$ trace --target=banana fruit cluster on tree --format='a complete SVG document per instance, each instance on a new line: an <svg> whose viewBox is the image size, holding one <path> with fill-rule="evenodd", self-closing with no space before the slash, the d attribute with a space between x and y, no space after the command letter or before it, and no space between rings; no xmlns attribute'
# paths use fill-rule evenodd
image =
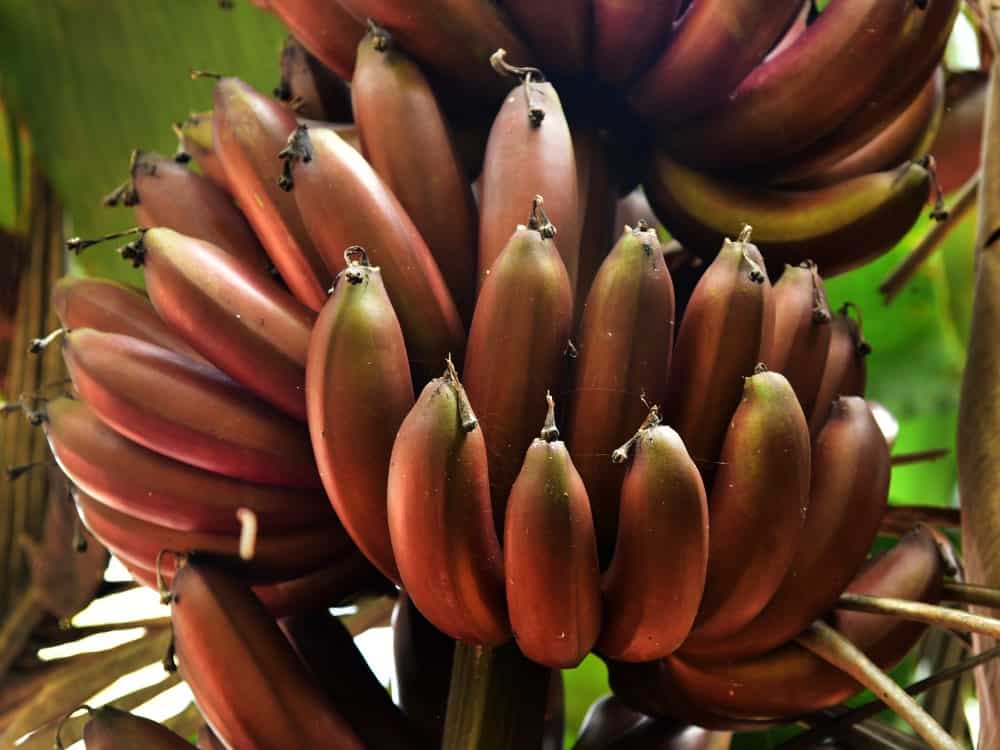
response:
<svg viewBox="0 0 1000 750"><path fill-rule="evenodd" d="M835 608L847 593L937 603L946 569L935 532L921 526L879 557L867 559L887 506L890 450L864 398L866 344L853 308L830 311L821 280L879 256L899 240L934 197L934 162L926 157L944 106L941 59L959 0L832 0L822 12L803 0L552 0L258 0L292 29L277 100L232 77L215 76L213 108L176 126L182 147L174 158L135 151L128 180L106 202L133 207L137 224L120 253L145 271L145 293L106 280L66 278L53 291L72 388L32 412L69 478L82 520L143 584L170 587L178 664L212 730L202 740L232 748L429 746L441 733L389 702L336 620L314 612L363 594L395 591L436 629L468 646L516 650L544 668L571 668L593 651L608 662L613 690L630 711L718 729L765 725L831 707L859 690L859 683L819 653L822 634L850 639L868 662L889 669L909 651L925 625ZM642 185L649 202L627 225L615 225L618 201ZM89 737L113 736L128 719L97 709ZM136 725L143 747L174 747L155 730ZM684 248L662 245L654 227L661 223ZM343 668L352 689L323 682Z"/></svg>

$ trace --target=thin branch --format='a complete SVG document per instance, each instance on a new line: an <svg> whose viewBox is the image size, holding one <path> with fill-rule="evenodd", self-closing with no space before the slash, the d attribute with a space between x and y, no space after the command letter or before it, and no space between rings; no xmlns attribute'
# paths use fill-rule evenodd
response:
<svg viewBox="0 0 1000 750"><path fill-rule="evenodd" d="M1000 589L979 585L969 584L956 581L945 581L942 588L942 599L968 604L1000 609Z"/></svg>
<svg viewBox="0 0 1000 750"><path fill-rule="evenodd" d="M951 452L947 449L931 449L922 451L891 455L891 462L892 466L900 466L918 463L935 461L945 457Z"/></svg>
<svg viewBox="0 0 1000 750"><path fill-rule="evenodd" d="M905 721L935 750L959 750L959 745L920 705L859 649L832 627L821 621L815 621L807 631L796 639L798 643L819 657L848 674L882 700Z"/></svg>
<svg viewBox="0 0 1000 750"><path fill-rule="evenodd" d="M918 524L924 524L935 528L952 529L959 529L961 522L961 511L957 508L948 508L935 506L915 505L893 505L888 507L880 523L879 533L900 536L910 531Z"/></svg>
<svg viewBox="0 0 1000 750"><path fill-rule="evenodd" d="M986 635L1000 640L1000 620L992 618L921 602L885 597L877 597L859 594L844 593L837 604L838 608L861 612L899 617L950 629Z"/></svg>

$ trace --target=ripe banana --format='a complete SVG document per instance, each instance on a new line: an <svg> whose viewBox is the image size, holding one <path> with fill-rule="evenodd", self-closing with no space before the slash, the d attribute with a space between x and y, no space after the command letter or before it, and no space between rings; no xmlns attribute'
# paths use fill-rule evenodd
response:
<svg viewBox="0 0 1000 750"><path fill-rule="evenodd" d="M278 187L281 166L276 156L285 146L297 124L294 113L274 100L266 97L238 79L222 78L216 86L214 93L213 142L235 198L284 281L295 296L304 304L317 311L322 307L332 278L307 231L294 199Z"/></svg>
<svg viewBox="0 0 1000 750"><path fill-rule="evenodd" d="M353 121L350 89L343 79L333 72L313 55L292 35L285 40L281 56L281 79L274 93L278 99L289 104L299 117L326 122L346 123Z"/></svg>
<svg viewBox="0 0 1000 750"><path fill-rule="evenodd" d="M393 553L388 526L386 485L395 434L415 401L403 333L383 284L379 268L371 266L363 249L354 247L346 252L349 265L336 279L334 289L313 330L306 373L306 397L311 438L319 472L332 506L356 544L381 572L397 583L400 579Z"/></svg>
<svg viewBox="0 0 1000 750"><path fill-rule="evenodd" d="M793 642L763 655L739 661L696 665L676 656L642 665L612 664L611 687L627 701L641 684L646 691L646 709L682 720L690 709L729 718L774 720L816 712L844 700L861 689L850 677ZM847 589L851 592L924 601L938 601L944 566L931 532L921 528L900 540L897 545L868 564ZM892 667L909 651L923 633L924 624L900 621L896 618L852 612L837 612L832 620L836 628L885 670Z"/></svg>
<svg viewBox="0 0 1000 750"><path fill-rule="evenodd" d="M593 647L601 628L600 576L595 535L586 489L555 426L554 403L549 395L547 416L539 438L535 439L526 452L522 469L511 489L506 512L504 539L504 566L510 621L518 647L527 658L553 668L574 668Z"/></svg>
<svg viewBox="0 0 1000 750"><path fill-rule="evenodd" d="M171 590L171 620L181 674L192 690L197 705L214 732L227 746L248 750L282 750L294 747L334 747L346 750L363 750L364 745L342 716L332 708L271 617L248 588L220 569L192 559L182 566L173 579Z"/></svg>
<svg viewBox="0 0 1000 750"><path fill-rule="evenodd" d="M286 292L267 273L246 265L211 244L162 228L155 228L145 232L126 252L144 266L147 289L153 304L160 316L207 359L242 385L285 413L300 419L305 419L304 370L310 333L315 317L311 311Z"/></svg>
<svg viewBox="0 0 1000 750"><path fill-rule="evenodd" d="M658 424L658 415L655 409L631 441L634 456L621 490L620 522L613 560L603 579L604 621L597 647L602 656L625 661L648 661L672 654L686 639L698 613L709 562L709 513L702 479L676 431Z"/></svg>
<svg viewBox="0 0 1000 750"><path fill-rule="evenodd" d="M866 357L871 353L871 347L863 337L860 311L851 303L846 303L833 317L830 324L831 332L828 352L814 408L809 418L811 433L815 436L823 426L830 412L831 405L838 396L845 395L865 396L866 386ZM856 311L857 321L849 313L852 308Z"/></svg>
<svg viewBox="0 0 1000 750"><path fill-rule="evenodd" d="M469 322L475 300L475 249L478 241L478 214L469 179L459 158L449 126L426 77L417 64L399 47L385 30L374 26L360 43L351 94L365 157L403 207L426 242L444 278L464 321Z"/></svg>
<svg viewBox="0 0 1000 750"><path fill-rule="evenodd" d="M675 24L674 32L668 44L653 64L628 90L629 104L642 118L662 123L672 123L691 118L726 102L728 96L758 65L782 34L800 8L802 0L775 0L765 3L748 0L699 0L689 5Z"/></svg>
<svg viewBox="0 0 1000 750"><path fill-rule="evenodd" d="M58 280L51 289L50 301L62 325L67 329L86 328L130 336L173 351L191 359L208 364L206 360L192 348L177 334L163 322L145 294L133 288L109 279L66 276Z"/></svg>
<svg viewBox="0 0 1000 750"><path fill-rule="evenodd" d="M290 487L317 488L321 485L311 453L307 432L302 425L259 401L217 369L132 337L83 328L70 331L63 338L63 357L76 390L96 415L114 429L142 446L185 463L238 479Z"/></svg>
<svg viewBox="0 0 1000 750"><path fill-rule="evenodd" d="M539 215L541 201L535 201L529 228L519 227L510 237L506 248L494 264L480 291L471 326L463 373L463 379L469 398L478 417L487 449L494 520L499 531L503 528L508 494L520 469L522 457L537 429L537 408L549 389L557 392L572 322L572 295L565 267L551 240L551 225Z"/></svg>
<svg viewBox="0 0 1000 750"><path fill-rule="evenodd" d="M419 61L461 84L463 92L481 98L485 95L500 97L508 87L489 70L489 57L497 48L506 48L518 61L529 61L529 51L512 30L502 12L489 0L425 0L417 4L410 0L338 0L360 22L370 18L389 30L402 46Z"/></svg>
<svg viewBox="0 0 1000 750"><path fill-rule="evenodd" d="M762 370L745 379L743 398L732 417L719 460L720 464L709 498L711 536L706 581L695 627L688 642L694 647L721 639L740 630L762 610L780 586L796 554L810 499L810 444L808 426L793 389L783 375Z"/></svg>
<svg viewBox="0 0 1000 750"><path fill-rule="evenodd" d="M634 229L628 227L602 265L588 295L576 345L578 350L566 430L566 442L588 490L603 568L610 562L616 539L623 468L611 461L612 452L632 434L652 405L664 403L673 341L674 291L655 230L647 229L644 222Z"/></svg>
<svg viewBox="0 0 1000 750"><path fill-rule="evenodd" d="M908 25L921 18L918 0L833 0L820 16L786 49L754 68L718 106L664 134L668 148L689 163L704 167L734 169L755 165L765 165L804 148L832 131L878 91L878 87L893 58L884 53L902 38ZM800 6L790 1L778 33ZM724 54L715 57L729 65L730 55Z"/></svg>
<svg viewBox="0 0 1000 750"><path fill-rule="evenodd" d="M157 722L108 706L103 706L89 711L90 717L83 730L83 741L87 750L131 750L138 748L153 750L191 750L191 745L184 739Z"/></svg>
<svg viewBox="0 0 1000 750"><path fill-rule="evenodd" d="M246 263L265 270L268 265L267 257L246 220L233 204L229 195L209 179L191 171L175 160L155 153L136 150L131 155L129 180L106 199L106 205L116 205L120 202L133 207L137 225L147 227L162 226L216 245Z"/></svg>
<svg viewBox="0 0 1000 750"><path fill-rule="evenodd" d="M621 2L617 0L593 0L592 56L595 73L603 81L615 84L625 84L653 63L664 39L670 40L672 26L682 4L682 0L642 0L635 2Z"/></svg>
<svg viewBox="0 0 1000 750"><path fill-rule="evenodd" d="M178 138L178 153L192 156L202 173L220 187L232 195L233 191L230 185L214 143L213 132L213 112L192 113L182 121L174 124L174 131Z"/></svg>
<svg viewBox="0 0 1000 750"><path fill-rule="evenodd" d="M145 521L178 530L221 533L237 533L240 527L235 514L238 508L247 508L257 515L259 528L265 533L305 527L311 524L334 524L328 503L321 493L242 482L189 466L138 446L107 427L84 403L60 397L47 403L41 416L50 447L59 465L71 480L90 496L115 509Z"/></svg>
<svg viewBox="0 0 1000 750"><path fill-rule="evenodd" d="M865 560L886 508L891 467L887 444L864 399L847 395L834 402L833 410L812 448L812 476L809 505L799 544L789 569L778 589L765 608L741 631L699 645L689 644L684 647L684 658L691 661L716 663L763 654L793 638L832 607Z"/></svg>
<svg viewBox="0 0 1000 750"><path fill-rule="evenodd" d="M766 351L761 351L761 359L768 368L784 375L792 386L806 415L812 415L822 379L831 337L831 316L822 279L812 261L806 261L796 266L786 266L781 276L773 288L775 319L774 334Z"/></svg>
<svg viewBox="0 0 1000 750"><path fill-rule="evenodd" d="M364 25L350 15L340 2L333 0L318 2L311 0L264 0L266 7L276 14L309 51L328 68L344 80L350 80L354 66L354 51L359 40L364 35Z"/></svg>
<svg viewBox="0 0 1000 750"><path fill-rule="evenodd" d="M351 148L334 131L327 129L308 130L300 125L289 148L286 164L294 184L293 192L298 206L320 253L332 272L344 269L344 248L356 245L371 249L371 261L380 268L392 303L406 337L407 349L416 382L422 384L439 372L441 364L449 353L457 354L463 350L464 331L460 317L439 269L424 240L396 198L361 155ZM331 201L338 205L338 211L330 212Z"/></svg>
<svg viewBox="0 0 1000 750"><path fill-rule="evenodd" d="M493 521L485 440L450 361L445 375L429 382L397 431L388 473L388 520L392 546L402 583L412 601L432 624L455 639L490 646L499 646L511 638L504 592L503 560Z"/></svg>
<svg viewBox="0 0 1000 750"><path fill-rule="evenodd" d="M613 174L608 133L586 125L572 134L578 179L578 193L582 219L581 237L577 279L574 297L574 312L577 319L574 328L585 308L584 304L600 266L604 261L614 243L616 231L629 222L619 223L615 222L616 204L618 194L617 175ZM635 221L628 226L637 226Z"/></svg>
<svg viewBox="0 0 1000 750"><path fill-rule="evenodd" d="M561 75L575 75L583 73L589 62L592 24L591 15L591 3L578 0L549 0L543 4L530 0L503 0L502 7L508 12L521 35L536 54L542 66Z"/></svg>
<svg viewBox="0 0 1000 750"><path fill-rule="evenodd" d="M577 172L572 136L557 90L536 69L511 67L501 56L497 60L498 67L521 79L521 83L507 95L492 125L486 148L479 197L480 214L479 235L479 281L481 287L506 245L512 229L523 221L523 210L538 193L546 198L545 210L559 233L556 245L566 267L572 290L576 288L582 220Z"/></svg>
<svg viewBox="0 0 1000 750"><path fill-rule="evenodd" d="M740 401L744 378L752 374L762 352L768 349L774 325L772 292L760 253L750 241L748 230L735 242L725 240L716 258L701 277L686 307L674 349L666 399L665 422L676 429L705 478L711 476L732 415Z"/></svg>
<svg viewBox="0 0 1000 750"><path fill-rule="evenodd" d="M235 534L217 534L177 530L143 521L104 505L78 491L75 498L82 520L98 539L119 558L141 568L155 571L158 554L163 550L179 552L202 552L222 559L229 558L247 583L259 584L292 579L311 573L328 564L338 555L343 555L351 546L346 534L332 517L325 525L314 524L299 530L279 534L259 535L256 539L253 558L245 561L239 559L239 536ZM173 569L164 564L162 571L165 575L173 574Z"/></svg>
<svg viewBox="0 0 1000 750"><path fill-rule="evenodd" d="M372 671L350 633L340 620L321 607L310 613L283 618L278 624L300 659L325 693L330 702L352 726L368 750L395 750L420 747L412 727Z"/></svg>
<svg viewBox="0 0 1000 750"><path fill-rule="evenodd" d="M646 193L656 213L670 229L671 233L688 249L708 259L722 237L736 233L744 221L754 227L754 237L772 270L812 258L825 278L849 270L889 250L910 229L929 198L931 185L930 173L918 162L909 162L887 171L863 176L814 190L794 191L743 184L703 174L678 163L661 151L655 154L653 168L645 183Z"/></svg>

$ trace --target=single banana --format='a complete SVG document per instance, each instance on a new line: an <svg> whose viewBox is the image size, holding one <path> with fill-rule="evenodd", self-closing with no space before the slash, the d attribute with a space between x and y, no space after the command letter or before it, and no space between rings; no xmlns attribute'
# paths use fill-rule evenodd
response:
<svg viewBox="0 0 1000 750"><path fill-rule="evenodd" d="M338 0L319 2L312 0L264 0L266 7L277 15L301 42L305 48L328 68L343 79L350 80L354 66L354 51L364 32L363 23L353 18Z"/></svg>
<svg viewBox="0 0 1000 750"><path fill-rule="evenodd" d="M634 229L628 227L601 266L587 298L576 346L578 350L566 429L567 445L588 490L603 568L610 562L618 527L619 499L625 469L611 461L613 451L629 438L649 410L648 404L664 404L673 342L674 290L655 231L643 223Z"/></svg>
<svg viewBox="0 0 1000 750"><path fill-rule="evenodd" d="M233 196L234 192L230 185L214 142L213 133L213 123L214 115L212 111L191 114L182 121L174 124L174 131L178 138L178 152L192 157L204 175L221 188Z"/></svg>
<svg viewBox="0 0 1000 750"><path fill-rule="evenodd" d="M351 103L351 90L347 83L312 54L292 35L285 40L281 56L281 79L274 93L278 99L289 104L299 117L326 122L348 123L354 120ZM354 30L357 35L361 30Z"/></svg>
<svg viewBox="0 0 1000 750"><path fill-rule="evenodd" d="M593 0L593 40L592 45L593 65L596 75L603 81L614 84L625 84L649 67L655 60L658 53L670 43L674 21L682 4L682 0L642 0L627 2L616 0Z"/></svg>
<svg viewBox="0 0 1000 750"><path fill-rule="evenodd" d="M723 237L735 234L744 222L753 226L755 239L772 270L809 259L815 261L825 278L856 267L892 248L909 231L930 197L931 181L929 172L918 162L909 162L887 171L871 174L813 190L793 191L749 185L701 173L678 163L659 150L644 187L655 212L684 247L707 259Z"/></svg>
<svg viewBox="0 0 1000 750"><path fill-rule="evenodd" d="M509 238L506 248L494 264L481 289L471 325L463 373L464 384L486 441L494 518L498 531L503 528L508 495L521 466L521 459L537 431L537 412L533 405L540 403L549 389L557 393L572 323L572 295L565 267L550 239L552 230L540 209L540 201L535 201L528 229L521 226Z"/></svg>
<svg viewBox="0 0 1000 750"><path fill-rule="evenodd" d="M549 0L543 4L529 0L502 0L502 6L511 17L517 29L537 56L542 66L561 75L579 75L588 67L591 41L592 21L591 1L583 0Z"/></svg>
<svg viewBox="0 0 1000 750"><path fill-rule="evenodd" d="M698 612L709 564L709 512L702 478L676 431L661 425L655 408L641 428L623 449L616 450L616 458L624 459L630 448L635 453L621 490L620 522L614 556L602 582L605 616L597 647L602 656L625 661L648 661L670 655L687 639Z"/></svg>
<svg viewBox="0 0 1000 750"><path fill-rule="evenodd" d="M397 583L400 579L393 553L388 526L386 485L391 452L397 431L415 401L402 330L385 289L379 268L369 265L364 249L352 248L345 252L349 265L336 279L334 291L313 329L306 372L306 389L310 434L321 479L334 509L359 548L382 573Z"/></svg>
<svg viewBox="0 0 1000 750"><path fill-rule="evenodd" d="M577 278L574 297L574 313L577 319L575 327L584 311L586 298L600 267L614 244L617 228L625 225L636 226L636 222L616 223L616 204L618 193L617 176L611 168L611 146L607 133L594 127L584 126L572 133L577 170L580 211L583 218Z"/></svg>
<svg viewBox="0 0 1000 750"><path fill-rule="evenodd" d="M548 413L540 437L535 439L526 452L523 466L511 490L506 512L504 539L504 567L510 620L518 647L527 658L553 668L571 668L579 664L596 642L601 626L600 576L594 530L586 489L555 426L554 401L548 396Z"/></svg>
<svg viewBox="0 0 1000 750"><path fill-rule="evenodd" d="M809 417L811 434L817 435L827 420L832 404L838 396L865 395L867 376L866 358L872 349L863 336L860 311L853 303L846 303L833 317L830 324L831 332L827 356L814 407ZM852 309L856 311L857 320L849 314Z"/></svg>
<svg viewBox="0 0 1000 750"><path fill-rule="evenodd" d="M503 560L493 521L485 440L450 360L447 372L427 385L395 435L388 475L388 520L392 546L402 583L412 601L432 624L455 639L490 646L501 645L511 638L504 592Z"/></svg>
<svg viewBox="0 0 1000 750"><path fill-rule="evenodd" d="M102 706L96 709L88 709L89 719L83 729L83 741L87 750L133 750L137 748L152 750L190 750L191 746L186 740L155 721L129 713L110 706Z"/></svg>

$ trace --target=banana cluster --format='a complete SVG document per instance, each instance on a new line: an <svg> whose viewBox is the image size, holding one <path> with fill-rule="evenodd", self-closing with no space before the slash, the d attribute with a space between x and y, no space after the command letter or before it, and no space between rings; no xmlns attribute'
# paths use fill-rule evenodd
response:
<svg viewBox="0 0 1000 750"><path fill-rule="evenodd" d="M148 296L110 281L65 279L53 291L74 395L49 401L38 415L87 525L147 586L170 584L179 665L213 731L230 747L416 747L438 739L370 691L340 692L335 711L315 683L331 658L356 665L358 686L371 684L333 623L309 612L395 583L414 613L453 639L494 648L509 643L544 668L571 668L593 651L609 662L614 690L632 709L721 729L821 710L856 690L856 685L792 641L847 591L934 600L942 563L930 533L919 530L876 561L865 562L887 503L889 450L864 398L866 345L849 307L832 314L820 280L889 249L927 203L933 175L914 160L935 127L941 85L934 72L958 4L955 0L834 0L818 18L800 2L524 2L348 0L267 0L310 51L289 44L279 102L232 77L215 83L213 109L176 126L182 149L173 159L136 151L127 181L106 202L133 207L141 230L120 252L144 271ZM614 236L617 200L642 180L657 216L688 250L707 259L676 327L675 286L650 213ZM882 666L897 662L921 634L920 626L840 612L833 623ZM460 118L454 112L477 98L492 105ZM282 723L260 706L288 707ZM248 668L269 676L248 686Z"/></svg>

